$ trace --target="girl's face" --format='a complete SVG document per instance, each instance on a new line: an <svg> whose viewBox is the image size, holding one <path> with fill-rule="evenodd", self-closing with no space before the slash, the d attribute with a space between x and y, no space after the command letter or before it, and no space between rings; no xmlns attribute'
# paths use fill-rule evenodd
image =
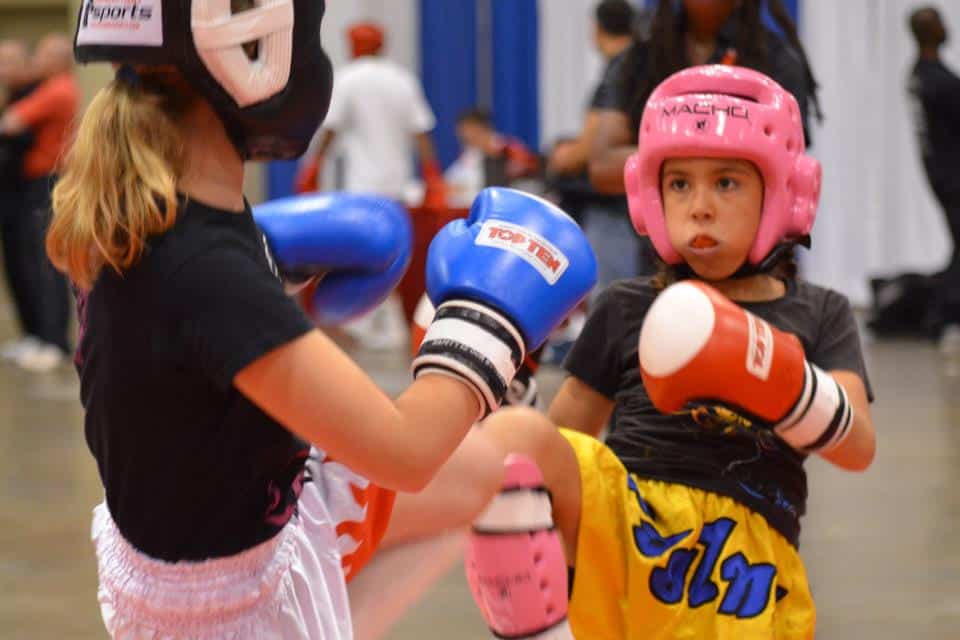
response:
<svg viewBox="0 0 960 640"><path fill-rule="evenodd" d="M760 222L763 203L763 180L757 168L750 161L735 159L684 158L665 160L661 173L661 194L664 207L666 227L671 244L689 266L704 280L716 281L728 278L742 266L754 241Z"/></svg>

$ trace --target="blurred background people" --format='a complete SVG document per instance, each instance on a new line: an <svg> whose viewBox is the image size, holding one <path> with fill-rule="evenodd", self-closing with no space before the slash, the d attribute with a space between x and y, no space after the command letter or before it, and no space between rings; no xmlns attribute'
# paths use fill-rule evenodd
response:
<svg viewBox="0 0 960 640"><path fill-rule="evenodd" d="M68 335L70 307L66 279L51 265L44 249L44 235L51 216L51 190L56 178L58 163L68 142L70 131L78 110L79 92L73 74L73 49L71 40L61 34L50 34L39 41L28 66L38 86L27 95L9 104L0 118L0 135L14 136L26 133L32 134L32 142L24 155L22 196L16 224L23 225L22 234L17 234L14 273L23 278L24 315L27 320L23 340L11 350L16 363L24 369L40 372L50 371L60 365L72 351Z"/></svg>
<svg viewBox="0 0 960 640"><path fill-rule="evenodd" d="M809 144L808 110L811 104L819 119L820 113L816 90L818 86L799 38L795 24L780 0L659 0L652 22L649 40L636 40L607 71L603 81L604 103L600 106L590 154L589 167L591 180L598 190L608 193L623 193L623 168L629 155L635 151L639 124L646 101L655 86L671 74L687 66L711 63L735 64L753 68L768 74L796 97L800 106ZM782 37L765 26L762 19L764 6L782 32Z"/></svg>
<svg viewBox="0 0 960 640"><path fill-rule="evenodd" d="M945 350L960 350L960 77L941 60L941 49L948 39L948 32L937 8L927 6L914 10L909 17L909 27L917 47L917 56L908 80L908 91L911 101L914 130L925 173L931 189L944 213L952 244L952 252L948 266L931 282L934 288L929 312L924 314L915 308L913 315L927 315L924 321L934 333L942 335L942 345Z"/></svg>
<svg viewBox="0 0 960 640"><path fill-rule="evenodd" d="M19 331L19 336L0 345L0 359L15 361L25 345L36 341L37 321L28 296L30 262L21 255L32 241L23 204L24 179L23 170L24 157L33 142L33 135L28 129L15 133L0 134L0 241L2 245L4 278L12 300ZM0 110L27 96L35 86L29 66L29 51L23 40L0 40Z"/></svg>
<svg viewBox="0 0 960 640"><path fill-rule="evenodd" d="M414 152L418 158L424 187L419 199L425 207L442 208L445 203L445 187L430 134L436 124L434 115L424 96L419 79L409 70L383 56L387 33L376 22L357 22L348 27L347 33L352 59L336 71L332 102L315 147L298 179L299 191L313 190L331 148L336 144L343 157L343 189L347 192L376 194L399 201L406 201L414 174ZM392 295L383 305L367 316L347 325L344 330L364 347L379 350L405 347L408 330L398 300Z"/></svg>
<svg viewBox="0 0 960 640"><path fill-rule="evenodd" d="M461 153L445 173L451 202L454 206L468 207L481 189L491 186L506 186L523 188L522 181L537 178L540 167L539 157L518 139L496 131L490 112L480 108L472 108L460 114L456 124L456 134L462 148Z"/></svg>
<svg viewBox="0 0 960 640"><path fill-rule="evenodd" d="M580 221L598 258L598 280L594 296L615 280L632 277L651 270L652 260L643 249L648 243L634 232L630 219L625 195L601 193L590 183L587 170L590 152L602 110L616 107L611 83L601 82L594 89L581 130L576 138L558 141L549 155L547 165L552 191L557 194L561 203ZM633 44L637 27L637 13L632 5L624 0L603 0L594 9L594 45L604 60L606 76L621 65L620 56Z"/></svg>

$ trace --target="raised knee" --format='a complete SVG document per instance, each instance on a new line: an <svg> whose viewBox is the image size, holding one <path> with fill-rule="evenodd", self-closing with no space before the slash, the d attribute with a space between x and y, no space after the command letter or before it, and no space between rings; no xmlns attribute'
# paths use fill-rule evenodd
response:
<svg viewBox="0 0 960 640"><path fill-rule="evenodd" d="M541 437L548 433L556 432L556 427L545 414L530 407L517 406L504 408L492 414L482 423L482 427L493 431L508 430L530 434L531 437Z"/></svg>
<svg viewBox="0 0 960 640"><path fill-rule="evenodd" d="M543 458L549 456L550 451L556 446L558 440L562 438L556 427L545 414L528 407L513 407L503 409L491 415L481 425L481 429L500 449L503 454L518 453L527 455L543 466Z"/></svg>

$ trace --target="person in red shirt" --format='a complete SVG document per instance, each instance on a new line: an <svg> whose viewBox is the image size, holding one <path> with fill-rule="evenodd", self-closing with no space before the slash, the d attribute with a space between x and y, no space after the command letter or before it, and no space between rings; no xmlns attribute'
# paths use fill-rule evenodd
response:
<svg viewBox="0 0 960 640"><path fill-rule="evenodd" d="M462 153L447 170L445 175L451 200L461 206L469 206L475 196L483 188L491 186L515 186L519 180L537 177L540 169L540 161L537 155L531 151L519 140L496 131L490 113L482 109L470 109L459 116L456 126L456 133L463 149Z"/></svg>
<svg viewBox="0 0 960 640"><path fill-rule="evenodd" d="M24 291L37 323L30 330L34 335L22 345L15 357L17 364L26 369L39 372L52 370L64 362L71 349L68 336L69 316L69 295L65 279L53 268L43 249L45 231L51 215L50 193L58 171L58 163L66 148L79 104L79 92L72 70L73 58L71 41L62 35L50 34L37 43L31 62L32 71L39 83L34 92L10 105L0 118L0 134L12 135L27 132L33 135L33 144L26 152L23 162L23 194L21 215L26 224L22 250L23 272L30 274L30 282Z"/></svg>
<svg viewBox="0 0 960 640"><path fill-rule="evenodd" d="M15 361L23 347L31 341L26 337L34 334L37 323L28 302L27 290L30 274L24 272L25 261L21 257L25 246L30 244L23 239L30 236L24 224L21 205L23 182L23 162L25 154L32 144L33 137L28 130L18 134L0 134L0 243L3 255L2 271L13 303L21 336L0 345L0 360ZM11 39L0 41L0 107L0 113L9 105L27 96L36 86L29 67L30 51L24 41Z"/></svg>

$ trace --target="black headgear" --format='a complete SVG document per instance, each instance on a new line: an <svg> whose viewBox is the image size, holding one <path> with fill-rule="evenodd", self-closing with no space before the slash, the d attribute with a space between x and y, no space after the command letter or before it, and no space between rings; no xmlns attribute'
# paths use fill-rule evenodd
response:
<svg viewBox="0 0 960 640"><path fill-rule="evenodd" d="M320 27L325 8L325 0L254 0L255 8L233 13L230 0L82 0L75 41L75 55L79 62L104 61L135 65L173 65L219 114L231 139L244 159L290 159L302 155L327 112L332 88L332 67L320 43ZM255 45L256 55L251 57L243 45Z"/></svg>

